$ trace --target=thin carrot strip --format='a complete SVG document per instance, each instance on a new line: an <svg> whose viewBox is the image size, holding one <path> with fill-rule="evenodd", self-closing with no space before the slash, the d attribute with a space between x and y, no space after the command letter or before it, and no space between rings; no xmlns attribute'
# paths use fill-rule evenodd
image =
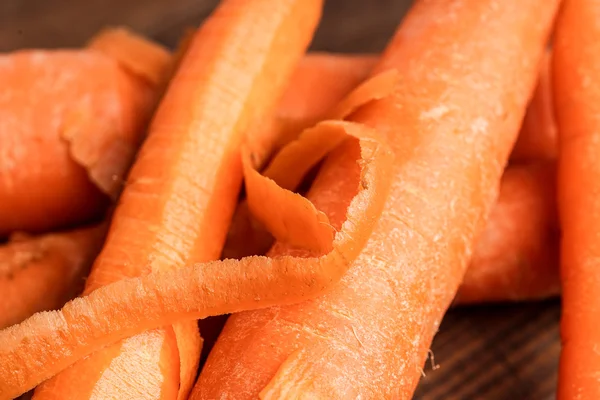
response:
<svg viewBox="0 0 600 400"><path fill-rule="evenodd" d="M585 0L564 0L555 30L552 66L552 83L559 138L558 191L558 206L562 232L560 269L562 288L561 338L562 346L559 368L558 399L591 399L600 398L600 354L599 350L600 334L597 321L600 310L598 261L600 257L600 240L597 235L600 221L600 203L597 198L600 187L600 163L598 157L600 149L600 89L600 5L597 1Z"/></svg>
<svg viewBox="0 0 600 400"><path fill-rule="evenodd" d="M295 66L307 48L320 15L321 0L284 0L275 5L269 0L228 0L223 2L192 38L183 57L152 122L148 136L129 175L127 184L115 211L106 244L97 260L87 283L85 293L97 293L100 287L123 278L143 275L149 272L175 269L194 263L217 259L222 249L227 228L241 188L242 168L239 158L242 138L246 131L272 112ZM170 398L173 386L180 387L178 398L185 398L195 380L200 347L196 321L182 321L179 326L148 332L112 345L107 351L115 355L107 358L103 351L94 354L45 383L36 393L35 400L59 395L64 398L89 398L99 391L105 396L117 398L134 397L139 392L150 398ZM171 349L163 354L160 346L144 347L145 339L156 344L157 336ZM90 377L82 384L71 384L80 376ZM127 363L137 365L135 369L123 370ZM148 355L146 359L136 362L140 353ZM165 320L152 328L170 325ZM170 346L174 334L178 347ZM182 372L175 380L173 370ZM69 365L78 359L70 357ZM123 381L129 386L123 392ZM181 369L173 361L181 361Z"/></svg>
<svg viewBox="0 0 600 400"><path fill-rule="evenodd" d="M433 336L463 277L476 238L483 231L485 219L492 207L502 172L516 138L530 95L535 87L538 66L559 1L432 0L416 2L373 73L396 67L401 78L392 95L358 109L349 119L367 124L385 134L393 146L396 158L392 191L381 218L366 247L340 283L320 298L292 306L236 314L230 317L195 387L192 398L230 397L235 398L292 398L297 396L316 398L410 398L421 375L420 371ZM348 170L332 170L328 173L342 176Z"/></svg>
<svg viewBox="0 0 600 400"><path fill-rule="evenodd" d="M472 258L453 304L467 304L487 302L536 300L558 295L560 290L558 267L558 244L559 240L557 214L555 198L555 168L554 163L537 162L532 164L518 165L507 168L503 176L498 200L490 215L484 232L477 241Z"/></svg>
<svg viewBox="0 0 600 400"><path fill-rule="evenodd" d="M98 51L118 61L122 66L135 75L145 80L151 85L155 87L159 87L164 84L165 79L170 75L173 59L169 51L158 44L150 41L139 35L124 27L115 27L111 28L105 28L92 38L87 45L88 49Z"/></svg>
<svg viewBox="0 0 600 400"><path fill-rule="evenodd" d="M85 296L69 302L61 311L36 314L22 323L0 331L0 398L18 395L103 346L145 330L167 325L177 321L193 319L245 310L298 302L321 294L339 280L368 239L384 204L389 186L390 154L383 144L373 139L373 133L362 125L338 122L327 122L320 125L322 137L341 130L360 139L361 151L361 168L360 181L353 183L358 187L346 214L347 221L336 234L329 253L320 256L302 251L276 258L250 257L239 260L214 261L174 270L153 272L143 277L127 279L99 288ZM302 215L308 220L316 220L320 217L308 200L275 193L284 191L265 177L249 180L262 186L256 190L268 189L264 198L294 199L290 209L302 208ZM290 218L289 208L281 207L281 212L267 215L273 221ZM247 185L247 191L254 191L254 185Z"/></svg>
<svg viewBox="0 0 600 400"><path fill-rule="evenodd" d="M527 110L518 139L511 154L511 161L519 161L537 159L556 159L558 151L558 140L555 120L552 102L552 93L550 79L550 66L551 52L547 51L541 65L538 84Z"/></svg>
<svg viewBox="0 0 600 400"><path fill-rule="evenodd" d="M13 235L7 244L0 246L0 292L4 296L0 306L0 329L22 321L36 312L60 308L69 300L79 294L94 259L100 250L104 238L105 226L100 226L59 233L46 234L41 236Z"/></svg>

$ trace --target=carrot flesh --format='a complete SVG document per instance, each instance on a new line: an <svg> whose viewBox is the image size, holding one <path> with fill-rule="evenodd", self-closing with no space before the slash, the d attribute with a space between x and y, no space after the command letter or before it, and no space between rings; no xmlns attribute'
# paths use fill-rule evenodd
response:
<svg viewBox="0 0 600 400"><path fill-rule="evenodd" d="M562 288L562 304L561 329L562 348L559 366L558 399L591 399L600 397L600 383L597 376L600 371L599 334L596 317L600 314L598 260L600 255L597 228L600 218L600 205L597 194L600 187L600 166L597 155L600 148L598 144L600 123L600 92L597 87L600 80L600 8L598 2L585 0L565 0L562 6L555 30L552 65L552 81L559 139L558 190L558 208L562 232L560 269Z"/></svg>
<svg viewBox="0 0 600 400"><path fill-rule="evenodd" d="M489 302L538 300L558 295L560 291L558 252L559 237L557 216L555 184L556 169L554 163L543 162L512 166L507 168L503 176L498 200L493 208L483 233L477 241L471 261L454 302L455 305Z"/></svg>
<svg viewBox="0 0 600 400"><path fill-rule="evenodd" d="M463 277L475 239L484 228L485 219L492 206L503 169L516 138L527 103L536 83L537 67L541 59L558 1L418 1L406 17L395 38L388 47L374 73L396 67L402 79L391 96L360 108L349 119L367 124L386 135L395 150L394 184L383 214L365 249L339 284L318 299L292 306L253 311L231 316L214 348L194 390L195 398L208 398L217 393L239 399L293 397L301 391L303 397L328 398L411 398L432 338Z"/></svg>
<svg viewBox="0 0 600 400"><path fill-rule="evenodd" d="M218 259L241 185L242 171L239 155L243 133L273 109L294 67L308 46L320 14L320 0L303 6L299 0L285 0L275 7L267 0L229 0L223 2L192 38L152 122L148 136L129 175L127 184L114 215L106 244L96 262L86 285L86 295L115 280L147 274L152 271L172 270L189 264ZM142 333L136 340L140 347L125 345L131 338L119 345L114 359L123 359L120 363L106 363L102 352L94 353L82 363L72 365L58 377L44 383L33 398L42 399L53 395L43 387L50 384L53 393L67 393L74 398L85 398L101 388L110 397L122 397L117 380L130 384L130 396L145 389L137 386L152 384L156 387L150 398L169 398L173 375L169 369L163 374L155 374L158 347L150 348L143 346L146 337L155 336L157 331ZM181 322L159 335L166 347L174 333L179 353L170 352L166 357L181 361L181 376L173 382L181 386L178 398L185 398L195 379L201 345L196 321ZM76 375L114 377L110 384L105 379L89 380L93 390L84 392L69 383ZM136 368L126 372L118 370L124 361L132 363ZM149 354L156 355L134 363L140 353ZM106 387L113 387L115 391L107 392Z"/></svg>
<svg viewBox="0 0 600 400"><path fill-rule="evenodd" d="M36 312L60 308L69 300L79 294L94 259L100 250L104 238L105 226L99 226L58 233L54 233L37 236L14 235L8 243L0 247L0 291L5 297L0 305L0 329L22 321Z"/></svg>

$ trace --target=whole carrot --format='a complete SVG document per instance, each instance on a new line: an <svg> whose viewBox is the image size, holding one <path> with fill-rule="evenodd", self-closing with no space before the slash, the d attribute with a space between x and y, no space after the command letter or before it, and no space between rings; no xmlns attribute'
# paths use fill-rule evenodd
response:
<svg viewBox="0 0 600 400"><path fill-rule="evenodd" d="M72 51L61 50L55 51L29 50L0 55L0 85L4 89L0 101L0 237L17 230L35 231L39 232L72 225L97 218L103 213L107 202L106 194L115 197L120 190L124 174L132 161L156 98L156 89L123 66L122 62L92 49Z"/></svg>
<svg viewBox="0 0 600 400"><path fill-rule="evenodd" d="M65 302L76 296L83 287L84 279L87 275L94 259L100 250L106 230L104 226L97 226L60 233L54 233L37 236L13 235L7 244L0 246L0 292L4 297L0 305L0 329L22 321L36 312L55 309L63 306Z"/></svg>
<svg viewBox="0 0 600 400"><path fill-rule="evenodd" d="M555 198L555 165L551 162L534 162L530 164L524 164L508 167L503 175L498 199L492 210L483 233L477 241L470 263L453 304L467 304L489 302L534 300L559 294L560 288L558 268L558 246L559 240L557 214Z"/></svg>
<svg viewBox="0 0 600 400"><path fill-rule="evenodd" d="M562 311L561 328L562 350L560 357L558 399L594 399L600 397L600 355L598 348L600 333L597 328L597 317L600 312L598 260L600 256L600 240L597 233L597 227L600 222L600 203L597 198L600 187L600 164L598 160L600 115L600 2L591 0L565 0L556 26L552 68L552 79L559 138L558 193L559 217L562 231L561 254Z"/></svg>
<svg viewBox="0 0 600 400"><path fill-rule="evenodd" d="M202 26L190 43L151 124L148 136L129 175L127 184L114 214L106 243L95 264L86 286L86 294L117 280L219 258L241 184L242 171L239 154L243 134L273 109L294 67L308 46L320 14L321 1L284 0L275 5L269 0L226 0ZM196 321L187 321L162 330L150 331L115 344L81 361L39 387L34 398L94 398L97 393L109 398L129 398L168 399L177 396L185 398L195 379L200 347Z"/></svg>
<svg viewBox="0 0 600 400"><path fill-rule="evenodd" d="M350 119L372 126L384 133L393 145L396 157L392 191L381 218L365 249L339 284L320 298L293 306L241 313L230 317L202 372L194 391L194 398L293 398L297 396L320 398L411 398L433 336L462 279L476 238L484 227L485 219L493 204L501 174L517 135L528 100L534 88L539 64L558 3L539 0L498 2L490 0L452 1L418 1L406 18L375 69L375 73L397 67L401 78L392 95L363 106Z"/></svg>
<svg viewBox="0 0 600 400"><path fill-rule="evenodd" d="M366 78L377 60L375 56L356 56L326 53L309 53L299 63L274 114L249 137L255 158L259 167L264 166L271 156L288 143L297 137L303 128L313 125L315 121L322 119L353 89ZM273 237L251 217L247 202L243 200L238 204L229 229L223 251L223 258L238 258L265 253L273 243Z"/></svg>

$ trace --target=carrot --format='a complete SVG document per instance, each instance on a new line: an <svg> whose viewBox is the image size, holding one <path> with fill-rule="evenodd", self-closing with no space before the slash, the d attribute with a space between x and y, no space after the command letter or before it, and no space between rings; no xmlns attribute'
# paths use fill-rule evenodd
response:
<svg viewBox="0 0 600 400"><path fill-rule="evenodd" d="M541 65L540 74L535 92L527 110L518 139L511 155L511 161L518 161L536 159L554 159L557 157L558 149L556 125L552 103L552 93L550 79L550 66L551 52L547 51L545 56Z"/></svg>
<svg viewBox="0 0 600 400"><path fill-rule="evenodd" d="M82 288L84 280L94 259L100 250L105 230L104 225L59 233L55 233L36 236L17 234L12 235L8 243L0 247L0 292L4 297L0 305L0 329L22 321L36 312L55 309L63 306L65 302L76 296Z"/></svg>
<svg viewBox="0 0 600 400"><path fill-rule="evenodd" d="M208 262L170 271L153 272L143 277L122 280L96 290L86 296L67 303L61 311L36 314L22 323L0 331L0 398L18 395L78 360L111 343L146 330L168 325L176 321L195 319L282 304L290 304L318 296L338 282L366 243L382 210L390 183L390 152L373 131L363 125L332 121L321 123L300 136L299 141L308 141L332 149L347 135L358 138L360 146L360 181L354 184L359 187L347 210L346 221L336 234L323 213L316 210L309 200L279 187L270 179L259 175L251 166L249 150L244 151L243 163L250 209L265 225L269 226L276 237L287 237L291 243L305 242L308 230L324 241L315 247L332 250L326 253L296 249L289 255L273 258L260 257ZM262 208L265 203L276 205L267 212ZM311 165L303 164L298 167L306 171ZM324 139L315 142L315 136Z"/></svg>
<svg viewBox="0 0 600 400"><path fill-rule="evenodd" d="M597 118L600 114L600 55L599 51L600 26L600 5L597 1L583 0L565 0L556 26L552 65L552 80L559 139L558 189L558 208L562 232L560 273L562 286L562 306L561 329L562 348L559 366L558 399L591 399L600 397L600 382L597 377L600 370L600 355L598 348L600 333L597 329L597 317L600 312L600 302L598 298L599 280L597 261L600 254L597 226L600 221L600 209L597 194L600 187L600 164L597 157L600 122Z"/></svg>
<svg viewBox="0 0 600 400"><path fill-rule="evenodd" d="M86 285L86 294L117 280L146 274L151 271L171 270L188 264L218 259L241 186L242 171L239 154L243 134L272 110L296 64L308 46L320 13L320 1L284 0L275 5L267 0L226 0L202 26L189 44L178 69L152 122L148 136L129 175L127 184L114 215L106 243L95 264ZM186 321L169 328L147 332L112 345L106 350L93 354L42 385L36 392L35 399L53 398L58 395L78 399L94 397L97 392L109 398L173 398L173 393L181 399L186 398L195 379L200 351L199 335L196 321Z"/></svg>
<svg viewBox="0 0 600 400"><path fill-rule="evenodd" d="M301 60L293 74L275 113L251 136L254 156L259 167L263 166L270 157L288 143L296 138L303 128L311 126L314 122L324 118L330 110L359 83L366 79L377 59L373 56L355 56L325 53L310 53ZM223 258L241 258L246 256L264 254L273 243L273 237L251 217L247 202L243 200L236 208L223 250Z"/></svg>
<svg viewBox="0 0 600 400"><path fill-rule="evenodd" d="M559 294L560 287L558 269L558 225L555 198L555 168L553 163L539 162L531 164L518 165L507 168L502 179L499 198L490 215L484 232L478 240L469 266L454 302L456 304L465 304L487 302L532 300L550 297Z"/></svg>
<svg viewBox="0 0 600 400"><path fill-rule="evenodd" d="M0 237L18 230L41 232L100 218L107 204L106 194L115 197L120 189L122 178L135 153L155 98L155 90L144 81L131 74L115 60L93 50L67 51L26 50L0 56L0 84L3 88L0 106Z"/></svg>
<svg viewBox="0 0 600 400"><path fill-rule="evenodd" d="M296 398L410 398L415 387L432 338L463 277L474 241L484 227L485 218L492 206L501 174L515 140L530 95L534 89L537 69L558 3L539 0L498 2L490 0L416 2L375 69L375 73L397 67L401 80L391 96L364 106L352 115L351 119L374 127L387 136L393 145L396 157L392 191L381 218L365 249L339 284L320 298L293 306L241 313L230 317L201 374L191 398ZM342 176L353 173L341 163L334 163L326 173Z"/></svg>

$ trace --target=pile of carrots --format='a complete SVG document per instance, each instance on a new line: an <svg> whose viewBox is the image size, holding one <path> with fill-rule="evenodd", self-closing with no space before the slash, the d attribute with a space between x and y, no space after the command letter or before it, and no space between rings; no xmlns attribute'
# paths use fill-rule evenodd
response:
<svg viewBox="0 0 600 400"><path fill-rule="evenodd" d="M466 304L543 299L562 294L562 348L558 393L561 399L600 399L600 337L593 318L600 309L600 237L593 226L600 221L600 139L600 2L591 0L417 0L382 54L356 55L306 53L322 12L323 0L224 0L198 30L186 35L174 53L124 28L105 28L83 48L71 50L24 50L0 56L0 240L0 347L0 399L11 399L31 390L34 399L164 399L411 398L417 384L433 338L448 307ZM208 316L230 315L223 328ZM206 343L202 359L203 338L219 335L215 343Z"/></svg>

